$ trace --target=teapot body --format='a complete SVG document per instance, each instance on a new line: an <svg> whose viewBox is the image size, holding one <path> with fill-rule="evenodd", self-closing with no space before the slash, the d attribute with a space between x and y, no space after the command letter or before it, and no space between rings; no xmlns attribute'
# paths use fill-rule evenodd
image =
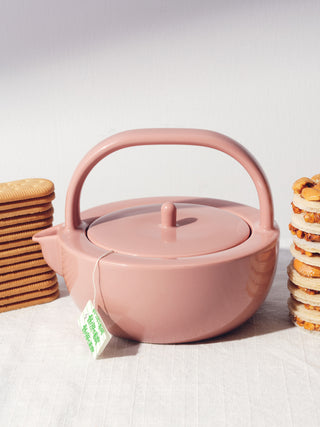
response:
<svg viewBox="0 0 320 427"><path fill-rule="evenodd" d="M259 227L259 210L240 204L214 199L171 197L157 198L139 199L112 203L94 208L82 213L83 229L70 232L63 224L56 227L59 244L62 272L69 292L81 311L89 299L93 300L94 288L92 277L96 261L105 251L88 240L86 233L86 227L102 214L148 203L158 204L168 199L177 202L200 203L215 207L223 206L224 210L240 215L249 225L252 231L248 240L233 248L213 254L195 257L171 259L144 258L115 253L108 254L100 260L96 277L96 307L112 335L143 342L158 343L175 343L196 341L220 335L233 329L251 317L263 302L271 286L275 270L278 253L278 228L262 232Z"/></svg>

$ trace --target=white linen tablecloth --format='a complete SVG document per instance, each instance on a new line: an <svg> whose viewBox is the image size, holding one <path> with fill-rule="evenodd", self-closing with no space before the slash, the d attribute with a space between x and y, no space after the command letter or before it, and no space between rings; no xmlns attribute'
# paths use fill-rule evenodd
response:
<svg viewBox="0 0 320 427"><path fill-rule="evenodd" d="M163 426L168 427L191 426L320 426L318 398L320 394L320 333L311 333L293 326L289 321L287 308L286 267L291 257L289 251L285 249L280 251L280 258L274 284L265 302L255 315L241 327L225 336L196 344L164 345L141 344L113 337L100 360L93 360L77 323L79 312L68 293L61 278L61 298L51 303L0 314L0 426L38 427L55 426L108 426L112 427L121 426Z"/></svg>

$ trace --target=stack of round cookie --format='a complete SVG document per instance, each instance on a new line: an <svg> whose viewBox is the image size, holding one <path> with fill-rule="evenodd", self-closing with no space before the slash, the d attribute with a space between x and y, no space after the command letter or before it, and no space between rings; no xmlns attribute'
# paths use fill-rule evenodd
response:
<svg viewBox="0 0 320 427"><path fill-rule="evenodd" d="M58 297L59 293L57 278L53 270L46 264L41 251L40 245L32 240L32 236L39 231L52 225L53 217L52 201L54 197L54 187L51 181L43 179L26 179L5 183L0 183L0 312L1 312L51 301Z"/></svg>
<svg viewBox="0 0 320 427"><path fill-rule="evenodd" d="M313 330L320 331L320 173L310 179L305 177L297 180L293 185L294 194L292 204L293 212L289 228L293 236L293 243L290 249L291 253L294 257L288 267L288 287L291 294L288 303L291 318L295 324L309 330Z"/></svg>

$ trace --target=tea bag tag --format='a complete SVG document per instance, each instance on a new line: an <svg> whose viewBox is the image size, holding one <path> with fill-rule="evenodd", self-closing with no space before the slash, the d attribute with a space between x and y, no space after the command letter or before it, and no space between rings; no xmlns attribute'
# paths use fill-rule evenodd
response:
<svg viewBox="0 0 320 427"><path fill-rule="evenodd" d="M101 354L112 337L105 326L100 316L96 310L91 300L89 300L86 305L80 316L79 321L79 325L83 333L89 347L90 351L95 359Z"/></svg>
<svg viewBox="0 0 320 427"><path fill-rule="evenodd" d="M96 289L95 274L99 264L99 261L104 257L114 252L110 250L100 256L96 261L93 271L92 275L93 291L93 303L90 299L86 305L80 316L79 321L79 325L83 333L89 347L90 351L95 359L101 354L110 340L112 336L107 329L104 323L99 314L95 308L96 293Z"/></svg>

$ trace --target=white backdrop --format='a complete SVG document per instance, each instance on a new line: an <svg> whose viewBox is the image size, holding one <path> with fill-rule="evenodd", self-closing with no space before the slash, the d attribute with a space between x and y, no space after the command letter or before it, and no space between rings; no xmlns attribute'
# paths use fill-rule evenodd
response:
<svg viewBox="0 0 320 427"><path fill-rule="evenodd" d="M0 182L29 177L46 177L54 181L56 188L55 223L63 221L66 189L72 173L82 157L92 146L113 133L131 128L152 127L190 127L211 129L226 134L242 143L256 156L268 176L274 196L276 218L281 228L281 245L286 246L291 238L287 229L290 216L291 185L296 178L320 173L319 117L320 105L320 47L320 2L281 1L154 1L46 1L12 2L0 0L0 139L1 143ZM119 199L162 194L199 195L231 199L258 206L254 187L241 167L223 154L204 148L159 147L134 148L115 153L96 167L86 183L82 198L82 208Z"/></svg>

